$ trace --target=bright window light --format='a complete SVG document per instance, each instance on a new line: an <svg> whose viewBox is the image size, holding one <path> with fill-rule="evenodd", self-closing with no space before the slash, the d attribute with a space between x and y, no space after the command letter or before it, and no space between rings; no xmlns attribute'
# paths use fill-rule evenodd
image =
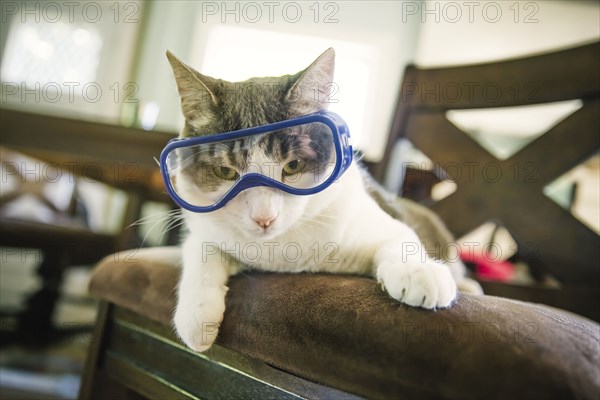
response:
<svg viewBox="0 0 600 400"><path fill-rule="evenodd" d="M209 31L205 51L199 63L201 72L214 77L232 81L242 81L252 77L269 76L278 76L295 73L304 69L320 54L328 48L333 47L336 52L335 82L338 91L333 94L329 109L340 114L347 122L356 148L361 148L361 139L366 140L362 134L365 130L368 114L375 95L372 86L374 66L378 59L378 50L367 45L324 38L224 25L215 25Z"/></svg>
<svg viewBox="0 0 600 400"><path fill-rule="evenodd" d="M44 85L49 83L78 82L93 82L96 78L103 41L101 36L95 29L80 27L74 24L68 24L60 21L55 23L45 22L36 23L30 22L12 24L7 44L7 48L3 58L1 78L3 82L26 82L27 86Z"/></svg>

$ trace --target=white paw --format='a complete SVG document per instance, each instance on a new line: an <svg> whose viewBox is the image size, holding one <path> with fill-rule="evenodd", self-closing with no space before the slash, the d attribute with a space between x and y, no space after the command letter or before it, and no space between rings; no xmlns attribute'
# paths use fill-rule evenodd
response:
<svg viewBox="0 0 600 400"><path fill-rule="evenodd" d="M450 270L446 265L428 259L425 263L413 264L403 264L396 261L382 261L377 269L377 279L387 290L392 297L410 306L421 307L429 309L450 307L456 296L457 288Z"/></svg>
<svg viewBox="0 0 600 400"><path fill-rule="evenodd" d="M217 336L219 327L222 321L225 308L224 297L223 291L216 289L209 289L203 288L203 294L194 299L180 298L176 310L174 317L174 324L178 335L187 346L198 352L202 352L208 350L212 345Z"/></svg>

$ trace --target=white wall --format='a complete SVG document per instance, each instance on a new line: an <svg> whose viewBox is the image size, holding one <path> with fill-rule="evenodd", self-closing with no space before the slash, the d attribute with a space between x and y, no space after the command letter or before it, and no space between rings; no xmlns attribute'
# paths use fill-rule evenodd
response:
<svg viewBox="0 0 600 400"><path fill-rule="evenodd" d="M173 75L165 54L166 50L170 50L184 60L189 58L191 38L195 27L196 4L191 1L155 1L146 3L147 13L142 39L140 43L138 63L134 78L140 88L138 97L140 101L141 113L149 102L155 102L159 107L155 130L176 132L179 128L180 105Z"/></svg>
<svg viewBox="0 0 600 400"><path fill-rule="evenodd" d="M532 2L520 1L447 2L427 0L417 12L409 18L419 19L422 23L415 59L415 63L422 67L429 67L476 63L521 56L573 46L578 43L598 40L600 36L600 3L596 1L545 0Z"/></svg>

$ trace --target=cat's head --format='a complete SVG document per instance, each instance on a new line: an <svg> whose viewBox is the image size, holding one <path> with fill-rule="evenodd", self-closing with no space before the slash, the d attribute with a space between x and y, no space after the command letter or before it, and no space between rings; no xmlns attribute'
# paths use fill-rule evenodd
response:
<svg viewBox="0 0 600 400"><path fill-rule="evenodd" d="M333 49L328 49L307 68L295 74L278 77L254 78L241 82L230 82L210 77L196 71L168 52L167 56L173 69L186 123L179 137L205 136L247 128L285 120L325 109L333 77L335 55ZM231 229L249 238L273 238L287 231L302 218L310 218L320 211L322 204L318 204L318 196L295 196L273 188L260 186L244 190L231 200L222 208L211 213L223 228ZM282 168L297 168L298 152L310 150L311 141L318 140L314 136L290 146L290 140L284 136L264 143L257 143L249 138L235 146L221 146L219 152L210 154L214 163L197 176L189 175L179 178L179 185L194 191L194 196L213 196L226 192L231 185L231 178L246 173L249 166L276 164ZM211 160L203 159L203 165L210 165ZM205 201L199 197L199 203Z"/></svg>

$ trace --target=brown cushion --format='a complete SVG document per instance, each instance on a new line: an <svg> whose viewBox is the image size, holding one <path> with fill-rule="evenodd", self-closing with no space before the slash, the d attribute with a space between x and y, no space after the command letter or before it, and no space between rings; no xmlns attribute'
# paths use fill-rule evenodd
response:
<svg viewBox="0 0 600 400"><path fill-rule="evenodd" d="M222 346L241 352L298 376L342 390L371 398L579 398L597 398L600 394L600 326L594 322L562 310L495 297L460 295L454 307L440 311L426 311L402 305L387 296L374 280L363 277L316 274L282 274L248 273L231 278L225 316L217 342ZM174 290L180 269L167 264L139 258L133 263L126 263L123 257L108 257L94 271L90 287L92 294L169 325L175 302Z"/></svg>

